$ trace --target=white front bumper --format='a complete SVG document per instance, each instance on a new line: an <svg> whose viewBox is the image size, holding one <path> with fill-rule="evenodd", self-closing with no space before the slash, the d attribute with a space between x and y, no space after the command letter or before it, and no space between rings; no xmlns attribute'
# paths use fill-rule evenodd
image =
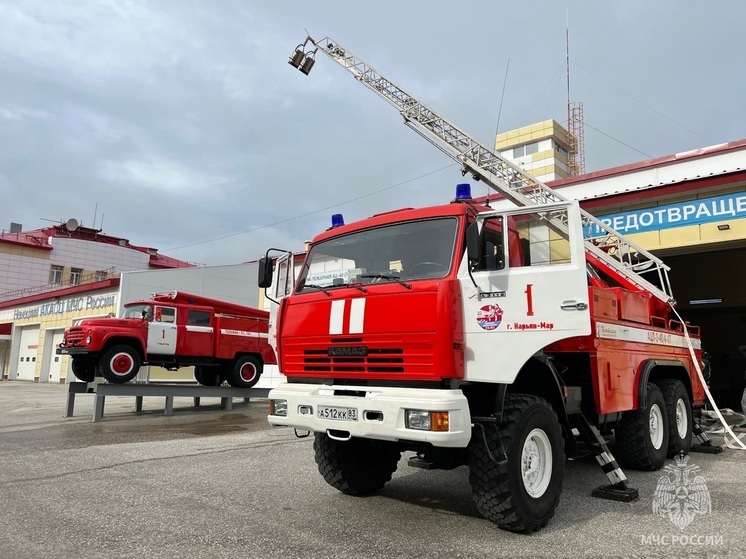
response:
<svg viewBox="0 0 746 559"><path fill-rule="evenodd" d="M471 437L471 424L468 403L463 393L459 390L350 386L333 386L313 384L296 384L284 383L269 392L268 398L272 400L287 400L288 416L268 415L269 423L273 425L288 426L307 431L322 432L333 430L336 437L344 437L344 432L354 437L393 441L405 440L427 442L440 447L466 447ZM438 432L409 429L405 427L405 409L449 412L449 432ZM319 405L357 409L357 418L355 422L319 418L316 412ZM362 392L365 396L335 395L334 390L348 392Z"/></svg>

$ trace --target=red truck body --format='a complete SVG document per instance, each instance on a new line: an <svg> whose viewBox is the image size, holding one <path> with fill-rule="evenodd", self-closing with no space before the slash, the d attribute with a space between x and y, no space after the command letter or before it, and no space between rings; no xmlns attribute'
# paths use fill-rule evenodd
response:
<svg viewBox="0 0 746 559"><path fill-rule="evenodd" d="M206 385L217 385L227 380L232 386L249 387L257 383L264 365L276 363L275 354L268 342L269 312L182 292L155 295L152 299L127 303L122 318L98 318L86 319L67 329L56 353L71 356L73 373L81 380L89 382L99 373L111 382L122 383L133 380L141 365L154 365L173 370L187 366L194 366L196 381Z"/></svg>
<svg viewBox="0 0 746 559"><path fill-rule="evenodd" d="M294 287L280 302L277 319L278 366L288 380L271 391L269 423L315 433L315 454L319 470L331 486L351 494L372 493L388 481L402 451L418 452L410 464L428 468L448 468L469 464L474 497L483 515L509 530L532 531L545 525L557 504L564 458L579 455L574 431L592 448L611 483L611 491L632 498L624 475L605 443L614 435L615 451L629 468L659 469L667 457L689 450L694 428L693 409L702 407L705 393L694 362L701 357L699 329L680 322L671 308L584 251L579 207L575 201L501 212L466 199L460 203L391 212L327 230L314 239ZM518 523L499 506L515 492L528 502ZM492 480L505 460L512 473L507 490L496 491ZM546 215L560 215L567 231L553 229ZM269 260L259 263L267 278ZM269 283L260 274L260 288Z"/></svg>
<svg viewBox="0 0 746 559"><path fill-rule="evenodd" d="M473 498L479 512L505 530L531 532L543 528L555 512L562 488L565 458L592 452L610 484L595 489L592 495L626 502L638 498L613 454L627 467L651 471L691 448L694 434L703 447L706 442L694 420L693 410L703 406L700 331L683 323L677 314L665 263L547 186L515 162L476 140L329 37L316 41L309 34L290 56L289 64L307 75L322 53L397 110L408 126L453 159L465 174L487 183L511 204L479 204L471 198L470 184L457 184L455 200L449 205L387 212L346 226L341 215L332 216L332 227L313 239L294 287L287 285L293 260L286 255L278 259L274 277L269 253L259 262L259 287L269 288L277 277L273 301L280 301L275 329L281 371L288 379L270 392L269 423L313 434L317 468L329 485L349 495L373 494L390 480L403 451L415 451L409 465L430 469L468 466Z"/></svg>

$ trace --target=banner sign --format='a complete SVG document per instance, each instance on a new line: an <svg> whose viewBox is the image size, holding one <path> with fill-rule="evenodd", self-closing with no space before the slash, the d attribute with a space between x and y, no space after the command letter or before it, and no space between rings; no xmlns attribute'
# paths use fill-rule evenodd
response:
<svg viewBox="0 0 746 559"><path fill-rule="evenodd" d="M648 208L598 216L597 219L607 226L624 235L726 220L730 218L746 218L746 192L736 193L664 205ZM584 235L589 236L597 236L603 233L598 227L592 225L584 228Z"/></svg>
<svg viewBox="0 0 746 559"><path fill-rule="evenodd" d="M80 297L59 301L47 303L34 307L14 310L14 320L19 320L35 318L50 315L62 315L66 313L82 311L92 309L102 309L116 306L116 295L105 295L103 296L94 296Z"/></svg>

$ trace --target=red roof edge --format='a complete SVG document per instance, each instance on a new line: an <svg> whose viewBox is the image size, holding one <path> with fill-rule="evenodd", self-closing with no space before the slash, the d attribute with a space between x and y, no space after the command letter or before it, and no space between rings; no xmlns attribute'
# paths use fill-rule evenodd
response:
<svg viewBox="0 0 746 559"><path fill-rule="evenodd" d="M584 182L594 179L628 173L652 167L660 166L679 162L700 157L716 155L746 147L746 139L738 140L664 156L630 164L623 165L589 173L546 182L546 184L553 188L562 187Z"/></svg>

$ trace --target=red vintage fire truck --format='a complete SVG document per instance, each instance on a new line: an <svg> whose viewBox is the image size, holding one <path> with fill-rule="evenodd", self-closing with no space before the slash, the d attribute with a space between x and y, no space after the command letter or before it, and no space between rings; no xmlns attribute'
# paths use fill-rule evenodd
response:
<svg viewBox="0 0 746 559"><path fill-rule="evenodd" d="M85 319L66 330L56 353L71 356L73 374L82 381L92 382L98 372L111 383L125 383L135 378L142 365L160 366L172 371L187 366L194 366L195 379L202 385L218 385L225 381L236 387L252 387L258 382L265 364L276 364L275 354L268 342L269 312L178 291L167 293L154 295L152 299L132 302L125 305L123 315L119 317Z"/></svg>
<svg viewBox="0 0 746 559"><path fill-rule="evenodd" d="M593 495L619 500L638 498L611 451L628 467L646 470L660 469L667 457L690 450L694 430L703 443L692 409L703 405L704 391L696 370L700 352L698 329L682 322L675 313L665 264L631 242L463 132L329 38L317 42L309 37L291 58L291 65L304 69L304 62L319 50L400 111L409 125L460 163L464 171L492 186L514 206L498 210L471 199L469 184L458 185L455 201L445 205L387 212L348 225L337 215L331 228L314 238L293 287L290 255L272 261L268 256L260 261L259 287L274 286L273 297L278 303L276 330L279 367L288 380L270 392L269 423L314 433L315 458L322 477L337 490L357 496L376 492L391 478L403 451L414 451L410 466L449 469L468 464L473 497L481 514L504 529L529 533L545 526L557 508L563 481L565 460L587 449L595 456L609 482ZM302 52L309 40L314 52Z"/></svg>

